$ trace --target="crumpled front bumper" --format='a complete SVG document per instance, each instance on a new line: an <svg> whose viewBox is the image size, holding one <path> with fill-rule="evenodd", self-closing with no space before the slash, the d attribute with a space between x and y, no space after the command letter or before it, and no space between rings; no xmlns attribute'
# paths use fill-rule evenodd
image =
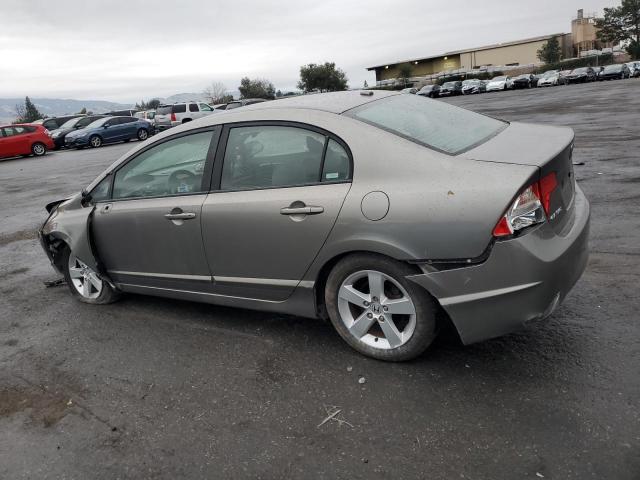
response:
<svg viewBox="0 0 640 480"><path fill-rule="evenodd" d="M547 223L522 236L495 243L487 260L480 264L467 267L426 273L407 277L429 291L439 302L451 319L465 344L473 343L502 335L519 329L528 322L548 317L570 291L582 274L587 265L590 212L589 203L580 188L576 184L575 203L572 220L561 234L557 235Z"/></svg>

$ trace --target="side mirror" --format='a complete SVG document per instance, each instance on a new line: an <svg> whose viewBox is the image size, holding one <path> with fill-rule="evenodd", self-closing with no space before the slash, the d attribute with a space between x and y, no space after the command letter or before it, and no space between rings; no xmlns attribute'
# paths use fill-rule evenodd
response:
<svg viewBox="0 0 640 480"><path fill-rule="evenodd" d="M104 126L103 124L103 129L107 129L110 125L109 124L105 124Z"/></svg>

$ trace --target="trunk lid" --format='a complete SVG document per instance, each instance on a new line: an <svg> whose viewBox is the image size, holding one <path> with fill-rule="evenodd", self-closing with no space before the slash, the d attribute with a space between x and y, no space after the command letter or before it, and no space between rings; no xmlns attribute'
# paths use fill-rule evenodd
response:
<svg viewBox="0 0 640 480"><path fill-rule="evenodd" d="M538 180L552 173L556 176L557 186L550 197L548 219L551 226L557 234L562 234L564 228L572 217L574 205L575 183L572 158L574 134L573 129L562 127L555 127L518 123L514 122L496 136L479 146L463 154L467 158L483 161L535 166L539 168L540 174ZM514 196L518 193L520 189L526 185L514 185Z"/></svg>

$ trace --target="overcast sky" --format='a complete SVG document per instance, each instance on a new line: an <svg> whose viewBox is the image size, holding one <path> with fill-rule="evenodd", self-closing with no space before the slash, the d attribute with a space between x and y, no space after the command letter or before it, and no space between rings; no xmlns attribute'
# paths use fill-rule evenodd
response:
<svg viewBox="0 0 640 480"><path fill-rule="evenodd" d="M0 97L19 97L23 96L113 100L126 102L185 92L199 92L212 80L222 81L230 90L236 90L242 76L269 78L282 91L295 89L301 64L333 61L346 72L352 87L361 86L365 79L371 84L376 78L366 67L399 60L547 34L570 31L570 23L578 8L602 13L602 7L620 4L619 0L458 0L452 2L427 0L383 1L316 0L291 2L190 0L16 0L0 2Z"/></svg>

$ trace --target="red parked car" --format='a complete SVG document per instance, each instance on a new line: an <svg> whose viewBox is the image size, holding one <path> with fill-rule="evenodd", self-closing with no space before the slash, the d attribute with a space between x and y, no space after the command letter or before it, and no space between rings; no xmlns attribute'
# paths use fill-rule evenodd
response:
<svg viewBox="0 0 640 480"><path fill-rule="evenodd" d="M53 149L55 145L46 128L40 125L22 124L13 124L15 125L0 126L0 158L18 156L30 156L28 155L40 156L45 155L48 149Z"/></svg>

